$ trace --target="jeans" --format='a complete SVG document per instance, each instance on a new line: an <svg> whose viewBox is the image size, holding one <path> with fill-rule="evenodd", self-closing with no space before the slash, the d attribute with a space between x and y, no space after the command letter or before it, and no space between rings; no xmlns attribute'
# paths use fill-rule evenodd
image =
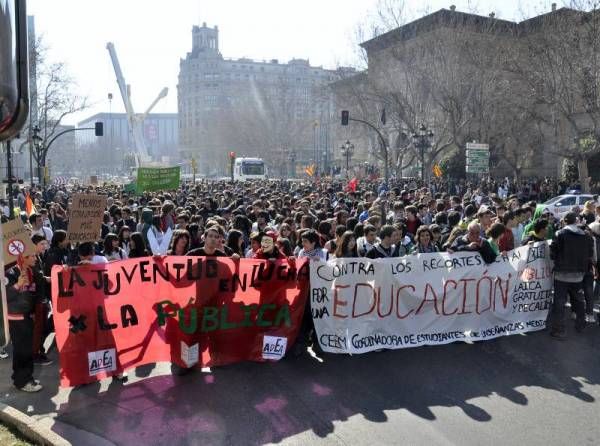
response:
<svg viewBox="0 0 600 446"><path fill-rule="evenodd" d="M586 314L593 314L594 304L595 299L594 290L594 279L592 271L585 274L583 281L583 288L585 300L585 310Z"/></svg>
<svg viewBox="0 0 600 446"><path fill-rule="evenodd" d="M552 321L551 326L553 331L564 332L566 323L566 313L565 306L567 299L569 295L571 302L571 306L576 315L576 327L581 327L585 326L585 316L584 297L582 292L583 282L571 283L554 280L554 298L552 308Z"/></svg>
<svg viewBox="0 0 600 446"><path fill-rule="evenodd" d="M33 372L34 368L33 355L33 320L26 316L24 320L9 320L9 330L13 347L13 371L12 378L14 385L18 388L22 388L29 382L33 380Z"/></svg>

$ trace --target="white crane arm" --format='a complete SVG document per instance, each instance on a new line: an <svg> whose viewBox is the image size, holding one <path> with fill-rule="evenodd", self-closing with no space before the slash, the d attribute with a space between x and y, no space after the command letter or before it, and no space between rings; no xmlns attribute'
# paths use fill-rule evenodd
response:
<svg viewBox="0 0 600 446"><path fill-rule="evenodd" d="M133 108L130 99L127 86L123 75L121 69L117 54L113 42L108 42L106 47L109 52L113 66L116 76L116 78L126 111L130 119L134 114Z"/></svg>
<svg viewBox="0 0 600 446"><path fill-rule="evenodd" d="M144 114L139 117L140 121L144 121L145 120L147 116L155 106L160 100L167 96L168 92L168 88L164 87L154 101L152 103L144 113Z"/></svg>
<svg viewBox="0 0 600 446"><path fill-rule="evenodd" d="M117 79L117 83L124 103L131 129L136 151L136 163L137 168L150 159L142 133L141 126L143 122L137 119L130 99L129 89L125 81L114 45L112 42L108 42L106 47L110 55Z"/></svg>

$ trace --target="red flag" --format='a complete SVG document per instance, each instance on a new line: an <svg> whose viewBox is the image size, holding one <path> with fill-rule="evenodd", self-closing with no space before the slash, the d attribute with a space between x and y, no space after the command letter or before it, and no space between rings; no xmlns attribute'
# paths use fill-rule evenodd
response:
<svg viewBox="0 0 600 446"><path fill-rule="evenodd" d="M347 183L346 191L351 192L356 192L358 181L356 177L355 177Z"/></svg>

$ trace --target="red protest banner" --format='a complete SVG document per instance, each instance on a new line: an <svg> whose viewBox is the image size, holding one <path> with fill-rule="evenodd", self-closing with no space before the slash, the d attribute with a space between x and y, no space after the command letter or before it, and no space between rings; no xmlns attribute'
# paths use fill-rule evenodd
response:
<svg viewBox="0 0 600 446"><path fill-rule="evenodd" d="M259 361L280 359L293 344L298 334L307 298L309 283L309 264L303 259L293 263L243 259L238 261L224 258L184 257L149 257L99 265L89 265L73 268L54 267L52 271L52 294L57 343L60 361L61 386L71 386L91 382L149 363L169 361L184 367L222 365L245 360Z"/></svg>

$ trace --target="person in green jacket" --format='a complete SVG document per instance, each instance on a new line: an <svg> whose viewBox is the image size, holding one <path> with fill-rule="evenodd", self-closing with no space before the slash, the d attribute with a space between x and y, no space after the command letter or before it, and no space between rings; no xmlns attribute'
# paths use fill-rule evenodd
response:
<svg viewBox="0 0 600 446"><path fill-rule="evenodd" d="M534 226L535 222L542 218L548 220L548 227L546 233L546 240L551 240L554 236L554 229L553 225L550 220L550 212L542 205L537 205L534 215L530 223L525 226L522 237L521 242L522 242L533 234Z"/></svg>

